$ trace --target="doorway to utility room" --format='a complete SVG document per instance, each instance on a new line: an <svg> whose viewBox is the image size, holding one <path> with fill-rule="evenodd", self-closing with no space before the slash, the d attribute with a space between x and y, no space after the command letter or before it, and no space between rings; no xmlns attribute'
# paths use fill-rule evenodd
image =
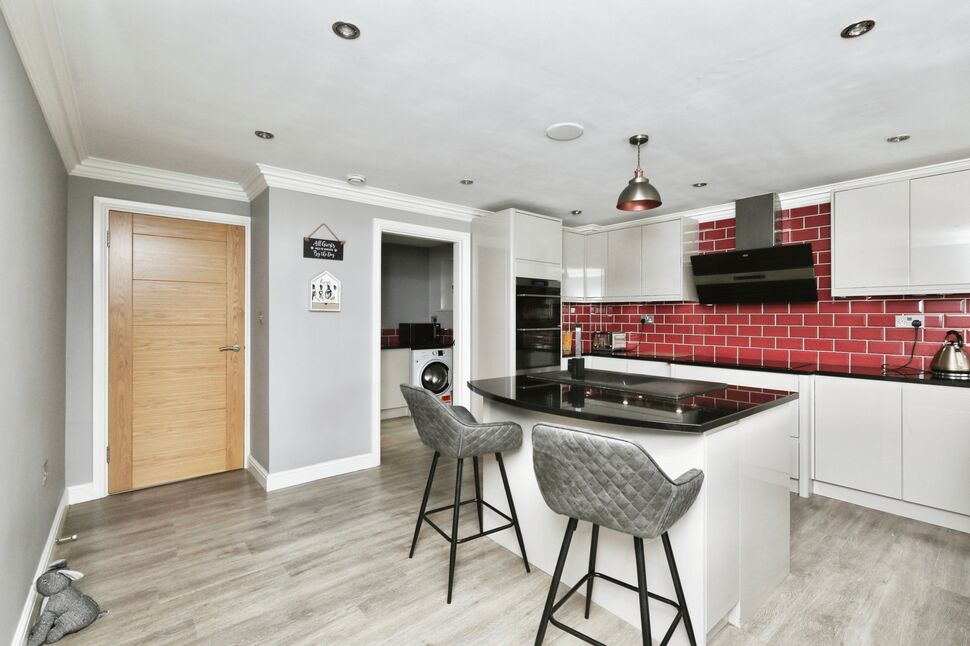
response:
<svg viewBox="0 0 970 646"><path fill-rule="evenodd" d="M455 247L458 243L384 232L381 238L380 347L381 365L380 392L380 419L385 420L407 417L409 412L400 388L401 383L424 388L447 403L453 403L455 392Z"/></svg>

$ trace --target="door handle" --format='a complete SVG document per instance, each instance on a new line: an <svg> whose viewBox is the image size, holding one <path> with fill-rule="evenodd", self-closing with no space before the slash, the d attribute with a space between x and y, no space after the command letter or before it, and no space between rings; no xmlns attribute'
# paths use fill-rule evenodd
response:
<svg viewBox="0 0 970 646"><path fill-rule="evenodd" d="M233 352L240 352L240 345L236 344L234 345L229 345L221 346L219 349L220 352L232 351Z"/></svg>

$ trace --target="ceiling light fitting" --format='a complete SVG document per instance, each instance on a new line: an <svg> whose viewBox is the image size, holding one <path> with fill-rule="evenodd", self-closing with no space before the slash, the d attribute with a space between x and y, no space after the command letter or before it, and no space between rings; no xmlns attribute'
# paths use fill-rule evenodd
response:
<svg viewBox="0 0 970 646"><path fill-rule="evenodd" d="M459 180L460 184L468 186L468 185L472 185L474 182L474 180L465 178L467 179L463 179Z"/></svg>
<svg viewBox="0 0 970 646"><path fill-rule="evenodd" d="M362 175L358 174L348 174L346 177L346 181L350 184L354 186L362 186L366 184L366 177Z"/></svg>
<svg viewBox="0 0 970 646"><path fill-rule="evenodd" d="M572 122L563 122L550 125L545 129L545 133L548 138L558 141L569 141L579 138L584 133L584 127L580 124Z"/></svg>
<svg viewBox="0 0 970 646"><path fill-rule="evenodd" d="M708 185L707 182L697 182L692 184L693 187L698 188L706 187Z"/></svg>
<svg viewBox="0 0 970 646"><path fill-rule="evenodd" d="M571 215L576 216L581 215L583 211L581 210L576 209L576 210L569 211Z"/></svg>
<svg viewBox="0 0 970 646"><path fill-rule="evenodd" d="M266 140L271 140L276 136L272 133L267 131L257 130L253 132L258 138Z"/></svg>
<svg viewBox="0 0 970 646"><path fill-rule="evenodd" d="M910 139L910 135L906 134L900 134L887 138L886 141L890 143L898 143L906 141Z"/></svg>
<svg viewBox="0 0 970 646"><path fill-rule="evenodd" d="M360 35L360 29L354 24L342 21L338 21L332 24L332 29L335 34L342 39L351 40L357 39Z"/></svg>
<svg viewBox="0 0 970 646"><path fill-rule="evenodd" d="M849 25L842 30L840 34L842 38L847 39L855 38L864 35L873 29L875 25L875 21L871 20L863 20Z"/></svg>
<svg viewBox="0 0 970 646"><path fill-rule="evenodd" d="M621 193L617 201L617 209L627 211L641 211L653 209L662 205L662 200L656 188L652 186L642 170L640 160L640 147L649 141L649 136L644 134L631 136L629 143L637 146L637 166L633 177Z"/></svg>

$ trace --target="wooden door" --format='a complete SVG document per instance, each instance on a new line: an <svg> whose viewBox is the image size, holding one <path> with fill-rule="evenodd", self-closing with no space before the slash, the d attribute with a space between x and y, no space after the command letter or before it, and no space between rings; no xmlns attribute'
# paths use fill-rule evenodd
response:
<svg viewBox="0 0 970 646"><path fill-rule="evenodd" d="M109 422L108 491L115 493L244 467L244 399L245 227L112 211L109 215Z"/></svg>

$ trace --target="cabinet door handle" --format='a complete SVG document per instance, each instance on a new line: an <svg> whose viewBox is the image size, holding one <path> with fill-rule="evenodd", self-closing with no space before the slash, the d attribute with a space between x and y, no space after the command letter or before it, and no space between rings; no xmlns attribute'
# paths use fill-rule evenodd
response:
<svg viewBox="0 0 970 646"><path fill-rule="evenodd" d="M221 346L219 349L220 352L232 351L233 352L240 352L241 349L239 344L235 344L233 345L229 345Z"/></svg>

